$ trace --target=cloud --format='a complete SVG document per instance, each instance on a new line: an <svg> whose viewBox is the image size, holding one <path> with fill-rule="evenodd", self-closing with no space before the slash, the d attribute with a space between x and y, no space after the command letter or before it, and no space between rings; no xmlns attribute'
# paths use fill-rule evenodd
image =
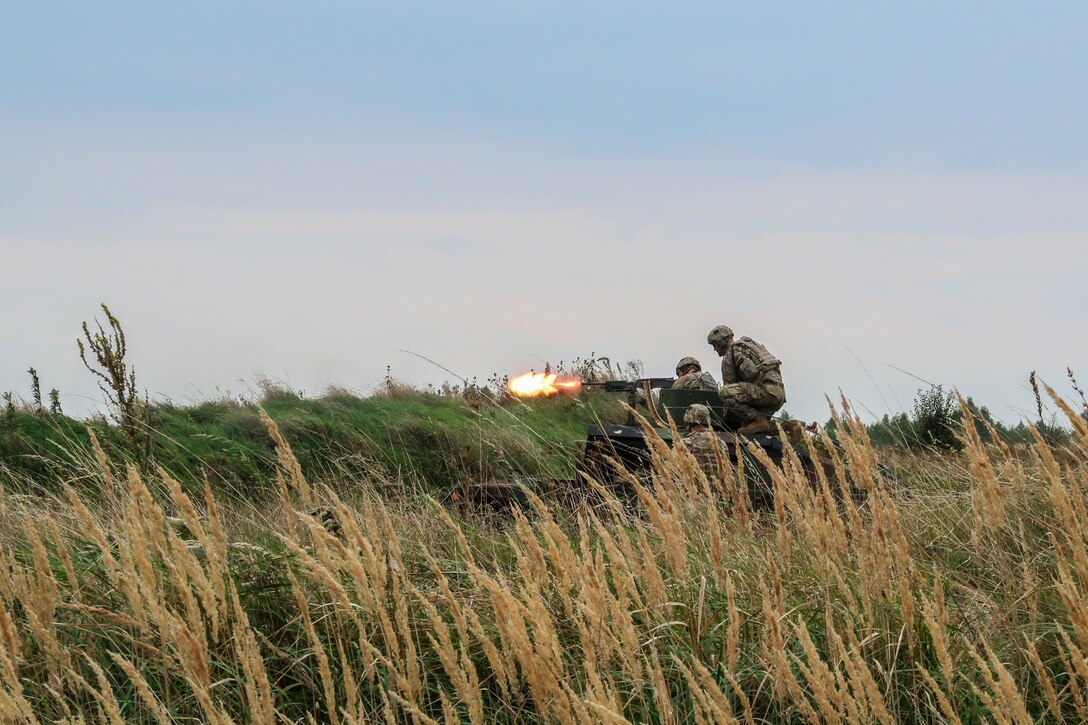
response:
<svg viewBox="0 0 1088 725"><path fill-rule="evenodd" d="M1047 369L1053 382L1088 355L1084 323L1088 300L1076 293L1088 253L1088 183L1075 174L970 174L887 168L848 170L801 168L755 173L714 155L663 162L571 159L468 141L440 152L395 138L365 170L334 163L324 172L312 167L306 193L248 152L223 168L212 162L214 147L184 161L166 182L170 156L113 166L113 186L87 186L99 156L73 157L85 199L61 185L31 184L22 204L10 203L0 226L0 249L9 272L0 297L6 311L0 348L0 389L24 389L23 372L32 363L65 392L94 399L96 389L72 352L78 325L107 300L127 325L141 376L152 392L176 396L212 391L263 370L312 391L333 383L364 387L381 379L388 366L411 382L441 381L445 373L399 350L423 353L467 377L507 373L592 352L645 361L649 373L667 374L681 355L695 354L714 370L705 331L721 321L761 340L785 361L791 413L822 419L824 395L841 387L880 413L881 397L908 403L919 383L889 364L936 382L960 385L999 412L1026 402L1020 383L1030 369ZM244 194L200 192L205 181L221 188L252 189ZM381 186L386 193L351 198L342 191ZM47 208L64 211L42 224Z"/></svg>

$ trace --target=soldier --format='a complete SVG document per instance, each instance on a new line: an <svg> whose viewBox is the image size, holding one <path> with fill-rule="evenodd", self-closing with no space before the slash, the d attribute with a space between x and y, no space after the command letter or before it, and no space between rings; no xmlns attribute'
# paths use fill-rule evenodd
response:
<svg viewBox="0 0 1088 725"><path fill-rule="evenodd" d="M741 426L736 432L743 434L767 433L771 431L770 417L782 407L786 401L784 387L780 371L781 361L770 354L764 346L748 337L735 340L732 329L724 324L713 328L708 335L707 341L722 359L722 384L719 394L727 408L741 419Z"/></svg>
<svg viewBox="0 0 1088 725"><path fill-rule="evenodd" d="M694 357L688 356L683 358L677 363L676 370L677 379L673 382L672 389L678 389L708 391L717 391L718 386L709 372L702 371L701 364Z"/></svg>
<svg viewBox="0 0 1088 725"><path fill-rule="evenodd" d="M688 430L683 439L688 449L692 454L707 477L711 482L718 477L719 469L717 455L726 455L724 450L720 450L721 442L711 427L711 417L710 410L706 405L694 404L686 408L683 419L688 426ZM719 447L720 453L715 453L715 447Z"/></svg>

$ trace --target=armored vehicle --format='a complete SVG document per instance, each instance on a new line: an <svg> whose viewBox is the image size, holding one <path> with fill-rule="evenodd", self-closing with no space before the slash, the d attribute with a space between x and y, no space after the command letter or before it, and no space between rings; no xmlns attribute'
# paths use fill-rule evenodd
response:
<svg viewBox="0 0 1088 725"><path fill-rule="evenodd" d="M575 463L575 477L568 479L541 479L523 478L477 482L458 486L449 496L450 501L460 506L498 509L527 504L527 491L564 502L583 500L591 496L585 477L598 481L622 500L634 496L627 478L617 467L617 463L640 479L652 464L647 431L636 421L633 413L629 413L626 422L613 424L602 422L588 426L582 455ZM769 474L743 442L758 445L776 465L782 462L787 446L792 448L811 481L815 482L817 466L834 477L830 459L812 456L807 446L799 441L784 440L776 433L740 437L735 432L740 423L724 407L716 392L672 389L672 378L646 378L633 381L607 381L599 383L582 383L584 387L596 386L610 392L628 392L628 408L643 407L655 434L668 445L673 445L673 420L682 434L684 413L691 404L700 403L710 408L713 433L722 441L732 463L737 467L742 458L751 500L754 506L765 507L773 505Z"/></svg>

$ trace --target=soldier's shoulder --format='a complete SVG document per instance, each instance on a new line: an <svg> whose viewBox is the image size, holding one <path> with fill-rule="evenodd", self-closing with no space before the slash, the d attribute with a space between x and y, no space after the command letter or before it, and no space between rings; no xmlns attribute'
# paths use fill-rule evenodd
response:
<svg viewBox="0 0 1088 725"><path fill-rule="evenodd" d="M698 374L689 373L679 377L673 382L672 387L674 389L687 389L691 387L695 381L695 376Z"/></svg>

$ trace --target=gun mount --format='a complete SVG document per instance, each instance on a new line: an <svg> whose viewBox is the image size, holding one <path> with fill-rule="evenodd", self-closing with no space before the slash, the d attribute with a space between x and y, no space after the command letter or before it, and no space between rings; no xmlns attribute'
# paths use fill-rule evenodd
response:
<svg viewBox="0 0 1088 725"><path fill-rule="evenodd" d="M747 446L753 444L761 448L774 463L781 463L788 446L797 457L813 482L817 480L817 466L832 474L830 459L813 458L807 447L774 434L763 434L741 437L734 433L740 421L731 416L716 392L672 388L675 378L667 377L577 383L577 388L627 394L627 418L622 422L601 421L588 426L581 455L572 462L574 477L558 479L518 478L469 483L459 486L446 497L449 502L474 508L505 510L526 505L528 491L562 503L592 499L591 488L585 484L587 477L597 481L622 499L633 499L634 491L629 483L629 474L650 484L652 463L649 437L654 434L671 447L674 442L674 429L682 432L687 427L682 423L684 411L694 403L705 404L711 411L712 427L735 467L743 470L753 505L764 507L773 506L770 476ZM635 408L646 409L645 420L650 424L652 434L635 418Z"/></svg>

